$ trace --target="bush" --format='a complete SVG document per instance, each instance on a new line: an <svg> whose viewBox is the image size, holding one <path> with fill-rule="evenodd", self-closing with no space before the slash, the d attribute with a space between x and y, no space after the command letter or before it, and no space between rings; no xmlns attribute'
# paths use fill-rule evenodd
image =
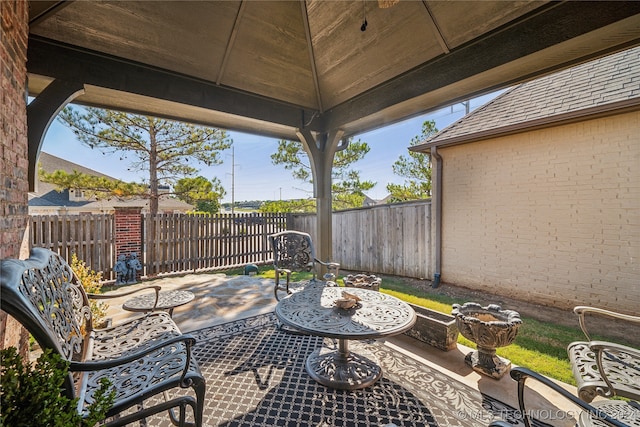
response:
<svg viewBox="0 0 640 427"><path fill-rule="evenodd" d="M64 427L74 426L85 427L93 426L102 419L113 404L115 396L115 391L108 392L111 383L104 377L100 387L94 396L95 400L87 409L87 415L84 419L77 411L78 399L70 399L61 393L64 382L68 375L69 363L47 348L33 367L30 362L24 363L14 346L0 351L0 396L2 412L0 416L0 426L21 427L33 426Z"/></svg>
<svg viewBox="0 0 640 427"><path fill-rule="evenodd" d="M73 252L70 266L80 281L86 293L101 293L102 283L101 284L102 273L97 273L87 267L85 262L78 259L77 255ZM92 300L90 303L90 307L92 314L94 327L98 327L104 323L105 317L109 306L105 303Z"/></svg>

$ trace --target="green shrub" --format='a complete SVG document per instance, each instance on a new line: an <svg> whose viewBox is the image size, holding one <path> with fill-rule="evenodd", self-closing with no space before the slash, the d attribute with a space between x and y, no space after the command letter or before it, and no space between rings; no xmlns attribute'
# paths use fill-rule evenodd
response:
<svg viewBox="0 0 640 427"><path fill-rule="evenodd" d="M30 362L24 363L14 346L0 351L0 395L1 405L0 426L15 427L43 426L52 427L67 427L71 426L88 427L93 426L102 419L113 404L115 391L108 392L111 383L105 378L102 379L100 389L94 394L95 402L88 407L87 417L83 418L77 411L78 399L68 399L61 391L68 374L69 363L47 348L33 367Z"/></svg>
<svg viewBox="0 0 640 427"><path fill-rule="evenodd" d="M77 255L73 252L70 266L80 281L86 293L101 293L102 283L101 284L102 274L89 269L84 261L78 259ZM94 327L100 327L104 322L109 305L107 303L90 300L90 307L92 314Z"/></svg>

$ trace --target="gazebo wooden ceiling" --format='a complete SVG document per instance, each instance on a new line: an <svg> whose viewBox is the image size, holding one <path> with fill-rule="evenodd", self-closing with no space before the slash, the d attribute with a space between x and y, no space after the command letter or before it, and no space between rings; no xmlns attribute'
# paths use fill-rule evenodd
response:
<svg viewBox="0 0 640 427"><path fill-rule="evenodd" d="M640 43L640 2L452 1L353 1L224 1L30 1L30 29L28 53L29 93L36 96L54 79L83 84L83 91L73 102L161 116L281 138L296 139L297 127L320 133L341 128L345 137L379 127L456 102ZM366 31L360 31L366 18Z"/></svg>
<svg viewBox="0 0 640 427"><path fill-rule="evenodd" d="M348 137L611 53L640 44L640 1L430 1L426 0L334 1L310 0L266 1L228 0L216 1L31 1L27 64L29 94L36 97L27 108L29 149L29 182L33 186L38 153L45 133L57 111L69 102L134 112L302 142L310 157L317 208L317 253L322 260L331 258L331 170L335 153L347 146Z"/></svg>

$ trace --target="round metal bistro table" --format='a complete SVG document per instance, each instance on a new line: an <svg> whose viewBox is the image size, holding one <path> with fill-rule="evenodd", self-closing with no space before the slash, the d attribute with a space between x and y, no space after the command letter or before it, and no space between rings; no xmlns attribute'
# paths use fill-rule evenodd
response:
<svg viewBox="0 0 640 427"><path fill-rule="evenodd" d="M194 294L189 291L176 290L172 291L160 291L159 294L158 303L154 310L167 310L170 316L172 316L174 308L184 305L190 302L194 299ZM136 312L149 312L153 310L153 305L155 301L155 293L149 293L132 298L126 301L123 305L124 310Z"/></svg>
<svg viewBox="0 0 640 427"><path fill-rule="evenodd" d="M375 383L382 375L382 370L374 354L363 348L358 348L356 352L349 350L349 340L373 339L400 334L414 326L416 319L415 310L404 302L387 294L365 289L342 287L328 287L320 286L310 286L299 292L294 293L279 301L275 310L276 315L282 323L310 334L338 339L338 349L330 349L324 346L311 354L306 360L306 370L313 379L328 387L346 390L354 390L367 387ZM356 295L362 299L355 308L342 309L335 306L334 301L342 296L343 290Z"/></svg>

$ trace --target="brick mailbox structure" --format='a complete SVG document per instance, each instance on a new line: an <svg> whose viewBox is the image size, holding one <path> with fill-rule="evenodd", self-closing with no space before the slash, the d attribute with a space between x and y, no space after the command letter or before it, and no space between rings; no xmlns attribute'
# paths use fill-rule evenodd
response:
<svg viewBox="0 0 640 427"><path fill-rule="evenodd" d="M140 259L142 252L142 207L115 207L114 219L115 223L115 245L116 255L118 259L124 258L128 261L134 258ZM120 281L118 284L138 282L142 273L142 269L133 268L134 277L128 276L126 282Z"/></svg>

